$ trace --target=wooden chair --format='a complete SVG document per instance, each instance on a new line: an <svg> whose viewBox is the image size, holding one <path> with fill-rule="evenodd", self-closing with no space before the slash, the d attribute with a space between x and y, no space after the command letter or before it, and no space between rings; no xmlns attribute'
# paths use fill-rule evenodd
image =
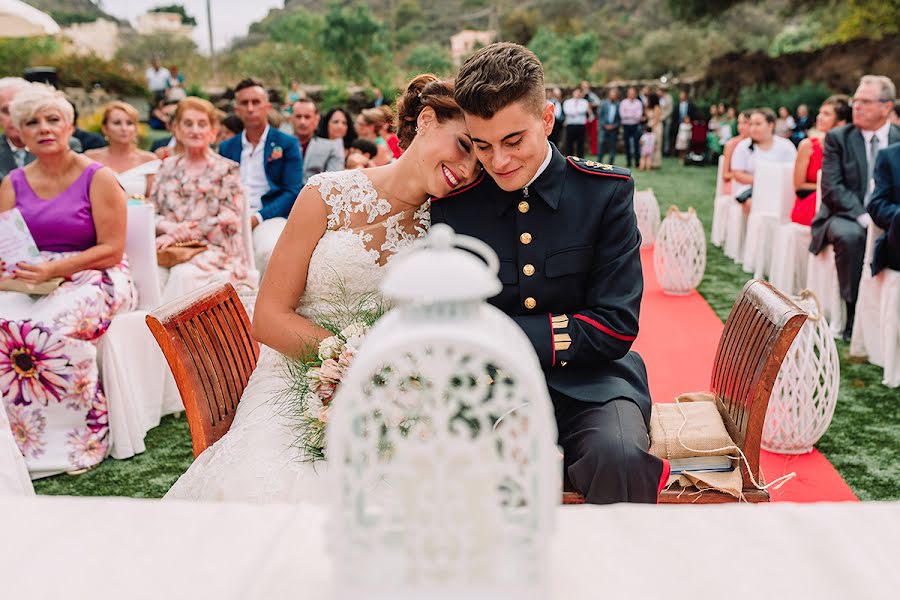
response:
<svg viewBox="0 0 900 600"><path fill-rule="evenodd" d="M759 280L750 280L744 287L737 299L725 324L714 362L710 390L716 397L719 411L730 437L744 453L748 464L741 463L744 497L751 502L765 502L769 500L768 493L753 486L750 474L760 483L759 461L761 439L768 403L776 378L788 349L808 316L802 310L767 282ZM736 501L734 497L721 492L705 491L699 495L682 490L677 484L660 495L660 503L720 503ZM584 504L584 498L576 492L564 492L563 504Z"/></svg>
<svg viewBox="0 0 900 600"><path fill-rule="evenodd" d="M251 338L249 318L231 283L216 282L153 310L146 318L147 324L160 347L172 371L185 408L195 457L225 434L231 425L238 403L258 360L260 346Z"/></svg>

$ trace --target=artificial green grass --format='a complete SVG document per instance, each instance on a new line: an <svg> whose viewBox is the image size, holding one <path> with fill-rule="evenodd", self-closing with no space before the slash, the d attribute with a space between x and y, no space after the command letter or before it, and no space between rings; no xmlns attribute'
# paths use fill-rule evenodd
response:
<svg viewBox="0 0 900 600"><path fill-rule="evenodd" d="M863 360L849 358L849 344L837 341L840 357L841 379L838 402L830 429L816 446L830 461L861 500L900 500L900 390L887 388L881 384L883 370ZM716 171L714 167L682 167L673 159L666 159L661 170L634 173L637 190L652 187L660 205L663 216L671 203L683 210L694 206L707 234L707 265L703 280L697 289L724 322L743 284L751 277L709 242L714 200Z"/></svg>
<svg viewBox="0 0 900 600"><path fill-rule="evenodd" d="M838 404L831 427L818 446L861 500L881 500L900 499L900 391L881 386L882 369L847 356L847 344L838 341L841 357L841 384ZM80 476L62 475L34 482L39 494L110 495L156 498L161 496L190 464L192 457L188 428L184 418L165 417L159 427L147 433L145 453L124 461L108 459L96 468ZM666 159L661 171L635 172L636 188L653 187L663 214L672 203L684 211L690 206L695 207L709 237L715 188L715 167L683 167L673 159ZM726 319L734 301L749 276L708 242L707 267L699 291L722 320Z"/></svg>

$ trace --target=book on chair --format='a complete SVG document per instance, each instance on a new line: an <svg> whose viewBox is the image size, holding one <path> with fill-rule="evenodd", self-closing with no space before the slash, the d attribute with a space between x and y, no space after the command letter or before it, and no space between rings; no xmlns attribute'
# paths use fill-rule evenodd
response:
<svg viewBox="0 0 900 600"><path fill-rule="evenodd" d="M670 459L670 475L677 475L687 472L725 472L734 471L734 467L732 459L727 456L697 456L677 459Z"/></svg>

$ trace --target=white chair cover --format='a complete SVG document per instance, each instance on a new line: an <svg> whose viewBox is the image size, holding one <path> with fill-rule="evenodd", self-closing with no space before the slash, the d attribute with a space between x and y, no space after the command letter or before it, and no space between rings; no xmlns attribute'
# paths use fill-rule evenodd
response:
<svg viewBox="0 0 900 600"><path fill-rule="evenodd" d="M34 489L24 459L15 441L5 409L0 405L0 496L34 496Z"/></svg>
<svg viewBox="0 0 900 600"><path fill-rule="evenodd" d="M743 268L745 272L754 273L754 278L763 278L768 273L774 232L778 225L790 222L790 216L795 197L793 178L793 163L779 163L760 161L754 174L753 193L751 209L747 224L743 257Z"/></svg>
<svg viewBox="0 0 900 600"><path fill-rule="evenodd" d="M872 364L883 367L885 371L883 383L890 387L900 386L900 308L900 272L888 269L873 277L871 273L871 263L874 252L875 240L884 232L873 224L868 229L862 277L860 284L850 348L850 354L854 356L867 357Z"/></svg>
<svg viewBox="0 0 900 600"><path fill-rule="evenodd" d="M829 244L816 255L810 253L808 258L806 287L818 297L822 307L822 313L829 324L833 337L841 337L846 323L846 306L840 295L840 286L837 273L833 246ZM816 214L821 206L821 169L817 177L816 202Z"/></svg>
<svg viewBox="0 0 900 600"><path fill-rule="evenodd" d="M778 289L788 295L795 295L806 286L807 278L807 269L809 258L809 245L811 241L811 228L797 223L785 223L776 228L772 246L770 265L769 281Z"/></svg>
<svg viewBox="0 0 900 600"><path fill-rule="evenodd" d="M258 287L260 280L260 274L256 267L255 255L253 244L253 234L251 224L251 217L248 204L245 199L242 205L242 234L249 267L248 271L247 280L248 285L254 288Z"/></svg>
<svg viewBox="0 0 900 600"><path fill-rule="evenodd" d="M716 190L714 200L713 218L711 232L711 243L717 247L722 247L726 236L726 229L730 207L737 204L732 195L725 193L725 181L723 180L724 162L724 156L719 156L716 180Z"/></svg>
<svg viewBox="0 0 900 600"><path fill-rule="evenodd" d="M734 200L729 198L729 202L723 202L727 207L725 234L722 249L727 258L731 258L735 263L740 264L743 259L744 249L744 241L747 223L747 217L744 212L743 205Z"/></svg>
<svg viewBox="0 0 900 600"><path fill-rule="evenodd" d="M641 234L641 247L643 248L652 246L654 244L660 224L660 211L657 199L651 187L645 190L636 190L634 193L634 206L638 228Z"/></svg>
<svg viewBox="0 0 900 600"><path fill-rule="evenodd" d="M158 273L155 239L155 215L153 205L147 203L128 205L125 252L128 258L132 276L138 292L138 307L145 310L150 310L160 305L161 289Z"/></svg>

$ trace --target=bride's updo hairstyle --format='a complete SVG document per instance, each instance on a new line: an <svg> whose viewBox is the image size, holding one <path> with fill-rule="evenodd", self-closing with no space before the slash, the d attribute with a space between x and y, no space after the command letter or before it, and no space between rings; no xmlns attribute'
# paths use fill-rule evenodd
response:
<svg viewBox="0 0 900 600"><path fill-rule="evenodd" d="M416 135L417 119L422 110L426 107L431 107L434 111L439 122L463 118L462 111L454 99L454 81L441 80L432 74L423 74L416 77L409 83L405 92L397 101L396 133L399 139L400 148L407 149Z"/></svg>

